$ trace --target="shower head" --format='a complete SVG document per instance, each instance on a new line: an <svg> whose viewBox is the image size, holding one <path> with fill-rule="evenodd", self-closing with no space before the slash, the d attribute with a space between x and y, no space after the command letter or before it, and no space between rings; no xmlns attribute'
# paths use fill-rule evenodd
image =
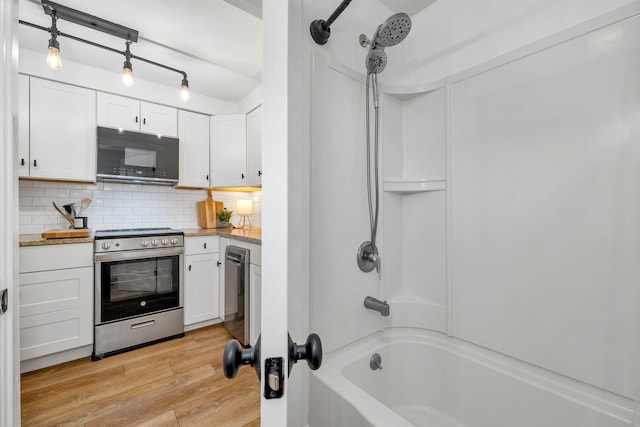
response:
<svg viewBox="0 0 640 427"><path fill-rule="evenodd" d="M387 47L395 46L406 38L411 28L411 18L405 13L397 13L388 18L384 23L378 26L372 39L368 39L363 33L359 36L359 42L362 47L370 46L366 61L367 72L376 74L383 71L387 62L387 57L384 49Z"/></svg>
<svg viewBox="0 0 640 427"><path fill-rule="evenodd" d="M383 71L386 66L387 62L387 56L383 48L371 48L366 58L366 67L368 73L379 73Z"/></svg>
<svg viewBox="0 0 640 427"><path fill-rule="evenodd" d="M382 24L377 29L373 39L372 45L374 46L390 47L396 45L405 39L410 31L412 23L410 17L405 13L396 13L390 17Z"/></svg>

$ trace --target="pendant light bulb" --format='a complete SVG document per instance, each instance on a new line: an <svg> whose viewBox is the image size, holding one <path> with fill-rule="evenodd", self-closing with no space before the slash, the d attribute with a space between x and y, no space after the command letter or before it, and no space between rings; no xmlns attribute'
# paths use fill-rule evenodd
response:
<svg viewBox="0 0 640 427"><path fill-rule="evenodd" d="M61 57L60 59L59 48L51 46L53 47L49 47L49 51L47 57L46 62L50 68L54 70L58 70L62 68Z"/></svg>
<svg viewBox="0 0 640 427"><path fill-rule="evenodd" d="M188 102L190 99L190 94L188 81L186 77L187 76L185 76L182 81L180 97L183 102Z"/></svg>
<svg viewBox="0 0 640 427"><path fill-rule="evenodd" d="M125 59L123 69L122 79L122 83L127 87L134 87L134 80L132 70L132 65L130 61L131 57L130 47L131 41L127 40L126 42Z"/></svg>
<svg viewBox="0 0 640 427"><path fill-rule="evenodd" d="M125 66L123 69L122 79L122 83L127 87L133 87L134 85L134 80L131 68Z"/></svg>
<svg viewBox="0 0 640 427"><path fill-rule="evenodd" d="M55 13L51 15L52 17L52 24L49 30L51 34L51 38L48 44L49 51L48 53L46 62L50 68L54 70L58 70L62 68L61 59L59 53L59 43L57 40L58 33L57 26L57 16Z"/></svg>

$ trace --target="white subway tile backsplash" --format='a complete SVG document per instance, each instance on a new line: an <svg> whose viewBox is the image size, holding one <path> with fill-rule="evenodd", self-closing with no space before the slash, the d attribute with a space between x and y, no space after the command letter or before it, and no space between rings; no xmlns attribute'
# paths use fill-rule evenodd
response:
<svg viewBox="0 0 640 427"><path fill-rule="evenodd" d="M128 200L132 199L132 194L134 193L127 191L115 191L113 196L115 200L116 199Z"/></svg>
<svg viewBox="0 0 640 427"><path fill-rule="evenodd" d="M67 228L67 221L52 207L52 200L61 206L68 203L75 203L77 210L83 198L92 198L92 204L82 215L88 217L88 225L93 230L120 228L153 227L198 228L196 202L207 199L207 192L203 190L183 190L160 186L133 184L107 183L85 184L32 181L21 180L19 185L20 193L20 233L40 233L52 228ZM235 211L237 199L253 199L253 208L252 223L257 226L261 225L261 207L262 193L224 192L213 192L213 198L224 203L225 207ZM230 222L237 224L241 218L234 214Z"/></svg>

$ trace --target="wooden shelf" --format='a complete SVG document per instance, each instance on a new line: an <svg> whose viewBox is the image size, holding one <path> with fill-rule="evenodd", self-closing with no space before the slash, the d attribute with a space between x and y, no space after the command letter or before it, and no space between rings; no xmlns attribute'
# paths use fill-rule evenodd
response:
<svg viewBox="0 0 640 427"><path fill-rule="evenodd" d="M398 179L393 179L385 180L384 183L383 188L385 192L390 192L402 194L409 194L433 191L441 191L446 189L446 181L444 177L436 177L432 178L410 180Z"/></svg>

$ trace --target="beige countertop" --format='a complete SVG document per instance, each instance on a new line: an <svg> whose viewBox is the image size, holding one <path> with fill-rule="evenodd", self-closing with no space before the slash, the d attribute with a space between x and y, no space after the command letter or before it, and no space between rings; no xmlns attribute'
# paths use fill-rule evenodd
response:
<svg viewBox="0 0 640 427"><path fill-rule="evenodd" d="M222 228L218 229L184 229L185 237L189 237L213 235L217 235L222 237L231 238L260 245L261 243L261 227L254 227L243 229Z"/></svg>
<svg viewBox="0 0 640 427"><path fill-rule="evenodd" d="M222 237L231 238L260 245L261 243L261 227L253 227L246 229L188 229L182 230L186 237L190 237L212 235L217 235ZM19 237L19 247L50 245L72 244L85 243L92 243L94 240L92 232L91 237L77 238L48 239L42 238L41 234L21 234Z"/></svg>

